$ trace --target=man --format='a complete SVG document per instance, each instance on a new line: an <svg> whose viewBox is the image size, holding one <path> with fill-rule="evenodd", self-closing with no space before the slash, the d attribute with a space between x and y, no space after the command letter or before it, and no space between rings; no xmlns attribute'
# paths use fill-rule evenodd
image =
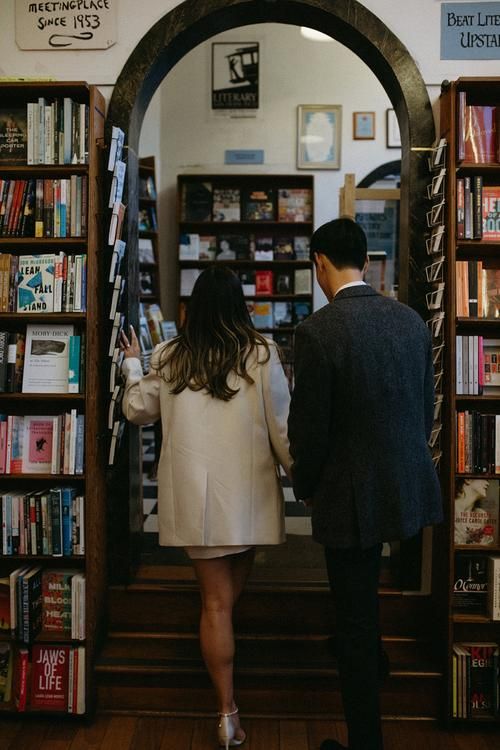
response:
<svg viewBox="0 0 500 750"><path fill-rule="evenodd" d="M349 736L349 750L383 750L379 703L379 663L378 584L382 542L414 537L422 527L441 521L442 511L439 483L427 445L433 422L434 394L431 336L418 313L394 300L381 295L362 281L368 263L366 238L360 226L344 217L323 225L312 235L311 248L317 279L330 303L309 317L295 330L295 384L288 425L295 497L312 505L313 538L323 545L337 618L336 643L340 684ZM334 750L343 748L336 740L324 740L320 750Z"/></svg>

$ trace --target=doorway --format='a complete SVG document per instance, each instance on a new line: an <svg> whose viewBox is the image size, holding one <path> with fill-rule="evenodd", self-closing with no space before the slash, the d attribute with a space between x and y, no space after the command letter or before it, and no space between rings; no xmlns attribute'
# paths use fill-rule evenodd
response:
<svg viewBox="0 0 500 750"><path fill-rule="evenodd" d="M410 274L409 269L422 267L425 252L422 240L426 206L424 196L425 158L421 151L412 151L413 147L430 146L434 137L434 124L426 89L411 56L385 26L358 2L342 2L327 10L319 0L305 0L301 2L230 2L230 0L206 3L187 0L160 20L139 43L127 62L115 87L108 114L108 126L119 125L128 135L128 210L127 215L128 276L131 281L128 291L129 321L137 324L138 310L137 266L138 164L140 134L146 109L161 82L181 59L201 44L217 34L249 25L275 23L297 26L306 25L325 32L361 59L379 80L398 117L402 139L401 168L401 217L400 298L422 311L423 292L417 283L418 274ZM124 578L140 554L143 517L142 507L136 502L140 495L137 483L140 476L138 433L129 427L126 441L122 445L122 460L129 470L123 473L118 462L110 488L113 519L110 551L114 562L112 569ZM122 501L128 497L128 506Z"/></svg>

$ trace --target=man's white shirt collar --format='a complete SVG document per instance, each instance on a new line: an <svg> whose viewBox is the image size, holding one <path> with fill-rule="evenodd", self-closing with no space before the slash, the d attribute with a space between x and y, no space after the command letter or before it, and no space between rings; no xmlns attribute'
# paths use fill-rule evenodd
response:
<svg viewBox="0 0 500 750"><path fill-rule="evenodd" d="M363 285L367 285L365 284L367 283L361 280L350 282L349 282L341 286L337 291L335 295L335 297L337 296L339 292L347 288L352 287Z"/></svg>

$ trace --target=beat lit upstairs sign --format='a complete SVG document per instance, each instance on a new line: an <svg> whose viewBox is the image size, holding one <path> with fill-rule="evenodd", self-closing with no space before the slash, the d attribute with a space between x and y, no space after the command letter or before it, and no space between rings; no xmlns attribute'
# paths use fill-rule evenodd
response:
<svg viewBox="0 0 500 750"><path fill-rule="evenodd" d="M500 2L470 2L468 3L443 3L441 7L441 59L500 59Z"/></svg>

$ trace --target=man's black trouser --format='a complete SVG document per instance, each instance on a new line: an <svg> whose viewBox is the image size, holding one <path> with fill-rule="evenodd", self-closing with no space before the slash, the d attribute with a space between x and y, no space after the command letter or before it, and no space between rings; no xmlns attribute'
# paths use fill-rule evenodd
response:
<svg viewBox="0 0 500 750"><path fill-rule="evenodd" d="M333 549L325 546L325 555L329 579L335 607L337 625L335 639L341 692L349 738L349 750L383 750L379 700L380 671L380 646L378 589L382 544L366 549Z"/></svg>

